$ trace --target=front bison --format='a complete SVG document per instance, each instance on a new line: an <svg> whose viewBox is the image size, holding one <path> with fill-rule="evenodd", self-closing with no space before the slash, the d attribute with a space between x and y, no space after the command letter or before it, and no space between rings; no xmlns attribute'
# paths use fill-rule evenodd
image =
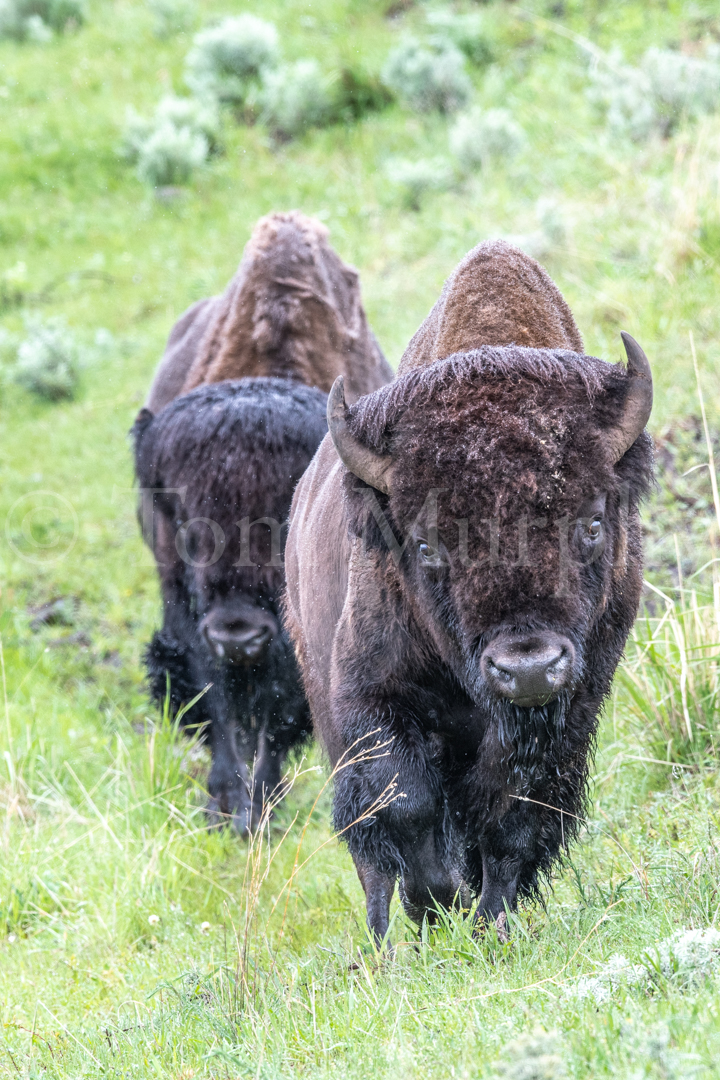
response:
<svg viewBox="0 0 720 1080"><path fill-rule="evenodd" d="M336 769L334 824L349 846L366 893L369 926L380 941L387 933L390 900L398 877L405 909L417 921L473 892L481 919L496 920L522 896L531 895L576 831L583 812L588 770L598 717L639 604L642 574L638 505L651 477L651 443L644 429L653 399L650 369L641 348L625 334L628 369L582 354L582 342L565 302L539 265L505 243L481 245L463 261L409 347L395 382L347 407L339 379L327 406L330 429L294 497L287 551L287 614L318 736Z"/></svg>

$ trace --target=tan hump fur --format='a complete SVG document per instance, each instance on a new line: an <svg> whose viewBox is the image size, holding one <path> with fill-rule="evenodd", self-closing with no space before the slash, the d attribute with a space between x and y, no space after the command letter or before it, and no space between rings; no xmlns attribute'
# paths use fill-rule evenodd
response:
<svg viewBox="0 0 720 1080"><path fill-rule="evenodd" d="M344 263L328 243L328 230L319 222L296 211L269 214L257 222L237 272L218 301L182 388L184 394L201 384L245 377L272 376L293 377L328 392L338 374L345 374L352 400L386 383L392 374L369 328L361 300L358 271Z"/></svg>
<svg viewBox="0 0 720 1080"><path fill-rule="evenodd" d="M539 348L565 349L583 353L583 342L568 305L542 266L520 250L501 240L483 242L467 254L445 283L440 297L406 349L399 366L398 376L414 368L423 367L458 352L466 352L483 345L515 345Z"/></svg>

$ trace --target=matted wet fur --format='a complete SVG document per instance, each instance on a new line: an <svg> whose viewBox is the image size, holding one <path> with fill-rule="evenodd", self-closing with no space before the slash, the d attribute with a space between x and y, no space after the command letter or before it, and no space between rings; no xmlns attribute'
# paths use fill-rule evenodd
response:
<svg viewBox="0 0 720 1080"><path fill-rule="evenodd" d="M145 654L152 696L162 707L169 675L172 714L209 685L210 689L186 715L187 725L208 724L213 763L209 780L210 808L244 829L260 817L263 797L278 784L285 753L311 731L310 717L291 644L280 624L279 603L284 584L282 557L272 558L272 529L261 522L246 529L244 548L241 521L275 520L279 528L286 520L293 490L326 430L324 393L287 379L262 378L232 381L201 387L169 404L156 418L144 409L135 425L136 474L141 488L161 492L154 498L153 535L146 537L156 557L163 598L163 627L153 638ZM259 620L274 631L259 661L232 664L212 651L202 621L217 609ZM255 760L254 799L250 799L249 765Z"/></svg>
<svg viewBox="0 0 720 1080"><path fill-rule="evenodd" d="M438 304L411 343L397 380L346 410L345 425L357 444L393 463L387 495L344 467L328 435L294 494L286 556L288 591L285 617L295 644L317 734L334 765L355 746L383 746L337 772L333 818L352 854L367 895L369 924L379 940L387 933L389 901L397 877L406 909L418 922L472 892L482 917L495 920L521 896L530 896L576 833L585 808L588 768L600 710L636 614L643 577L638 505L652 478L651 442L645 432L615 461L612 437L625 414L630 385L624 367L569 350L569 342L582 343L566 305L538 264L506 244L475 248L450 279ZM547 639L564 641L563 688L542 704L521 707L498 691L485 660L497 643ZM566 337L550 347L528 347L534 335L543 346L553 324ZM509 341L483 343L483 327L500 328ZM437 357L438 341L462 345L464 352ZM388 791L398 796L377 813L370 809ZM501 284L514 281L506 306ZM499 288L487 288L493 273Z"/></svg>
<svg viewBox="0 0 720 1080"><path fill-rule="evenodd" d="M201 384L245 377L271 376L293 378L328 392L337 375L345 373L350 401L387 383L393 375L368 324L362 303L358 271L343 262L328 242L328 230L322 223L297 211L270 214L257 221L239 267L222 296L200 301L183 314L174 327L148 397L147 406L154 414L181 393L186 393Z"/></svg>

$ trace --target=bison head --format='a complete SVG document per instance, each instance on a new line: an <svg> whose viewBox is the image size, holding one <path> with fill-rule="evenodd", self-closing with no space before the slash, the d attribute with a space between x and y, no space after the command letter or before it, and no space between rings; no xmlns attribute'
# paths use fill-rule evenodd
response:
<svg viewBox="0 0 720 1080"><path fill-rule="evenodd" d="M419 667L438 657L474 702L496 709L513 705L523 709L570 699L581 684L601 698L605 694L636 611L641 583L641 557L637 506L651 476L651 444L644 430L652 404L652 382L647 358L634 340L624 334L628 368L567 351L489 346L453 356L407 374L348 408L338 379L327 406L333 443L349 472L345 482L352 530L369 558L381 558L413 626Z"/></svg>
<svg viewBox="0 0 720 1080"><path fill-rule="evenodd" d="M324 396L320 391L286 379L261 378L222 382L199 388L174 400L155 417L141 414L135 426L137 476L141 492L141 513L145 538L155 552L166 608L172 627L183 621L187 632L197 633L197 641L213 666L244 668L260 665L267 660L282 633L279 608L284 579L282 552L286 519L292 491L325 431Z"/></svg>

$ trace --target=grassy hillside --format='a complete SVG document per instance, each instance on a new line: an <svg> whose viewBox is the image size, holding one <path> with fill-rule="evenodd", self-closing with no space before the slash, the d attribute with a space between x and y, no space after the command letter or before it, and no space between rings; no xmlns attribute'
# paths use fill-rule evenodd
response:
<svg viewBox="0 0 720 1080"><path fill-rule="evenodd" d="M710 426L716 432L720 395L720 109L639 141L618 134L588 97L593 51L619 49L636 65L652 45L702 57L720 40L716 3L460 3L453 11L481 13L491 59L467 68L480 107L507 109L525 133L522 151L464 175L448 148L453 117L413 113L396 102L353 123L335 123L283 144L223 110L223 149L181 192L153 192L118 154L128 105L148 115L165 92L184 93L183 64L195 30L217 16L247 9L277 24L285 59L314 57L328 75L350 69L376 79L390 50L409 33L428 36L427 5L348 0L202 4L185 32L158 38L151 9L134 1L90 3L85 24L44 44L0 40L0 471L1 799L0 930L0 1075L31 1077L484 1077L717 1076L720 1044L715 956L663 966L661 944L678 930L712 928L718 919L718 650L720 593L712 609L712 567L688 578L716 553L717 529L708 470L681 475L706 459L689 335L692 330ZM378 968L364 940L362 895L349 859L329 833L329 787L312 748L271 828L250 849L231 835L207 832L199 809L207 759L154 717L144 695L139 655L160 615L154 568L137 535L127 434L173 321L188 304L225 286L257 217L290 206L323 219L340 254L360 268L370 322L394 365L459 257L483 238L504 235L535 246L575 313L590 353L618 360L620 329L636 334L653 362L657 391L651 427L661 439L664 485L647 516L654 581L671 599L654 598L653 615L669 614L654 644L633 647L602 727L591 821L546 905L520 913L511 945L471 940L467 926L453 922L418 944L400 912L395 922L396 961ZM66 319L88 357L75 400L50 403L15 382L15 347L32 312ZM397 159L434 162L445 181L414 200L392 178ZM34 609L62 595L53 624L33 628ZM607 964L618 952L645 972L612 976ZM643 642L659 627L639 625Z"/></svg>

